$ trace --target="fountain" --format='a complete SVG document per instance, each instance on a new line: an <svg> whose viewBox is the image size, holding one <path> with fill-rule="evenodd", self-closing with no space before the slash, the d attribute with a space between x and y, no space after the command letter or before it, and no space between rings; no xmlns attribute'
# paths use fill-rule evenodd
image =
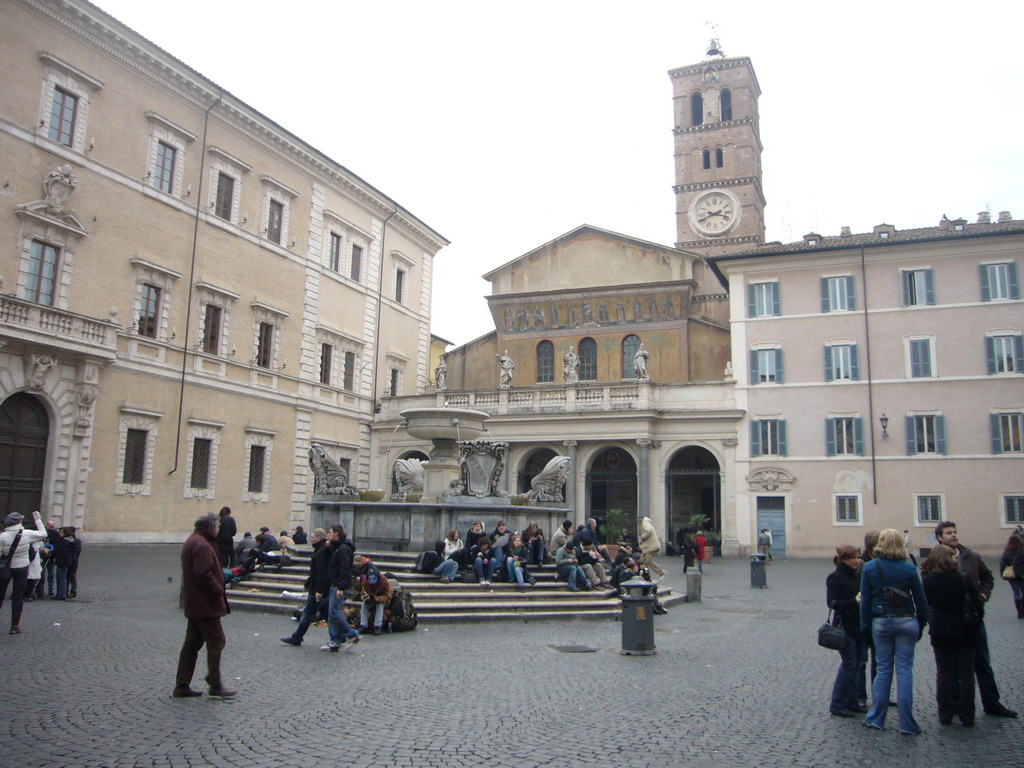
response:
<svg viewBox="0 0 1024 768"><path fill-rule="evenodd" d="M460 474L460 467L458 443L463 440L473 441L484 433L484 423L490 416L485 412L467 409L434 407L401 410L400 415L406 422L406 432L415 438L431 440L433 446L429 461L423 465L424 485L422 502L438 502Z"/></svg>

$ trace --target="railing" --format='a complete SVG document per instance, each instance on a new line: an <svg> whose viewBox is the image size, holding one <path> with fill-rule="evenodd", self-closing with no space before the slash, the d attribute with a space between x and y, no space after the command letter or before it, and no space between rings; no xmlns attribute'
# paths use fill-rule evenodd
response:
<svg viewBox="0 0 1024 768"><path fill-rule="evenodd" d="M117 326L113 323L102 321L83 315L18 299L11 296L0 296L0 323L47 335L60 337L61 341L81 342L93 346L101 347L111 352L116 351L116 338Z"/></svg>

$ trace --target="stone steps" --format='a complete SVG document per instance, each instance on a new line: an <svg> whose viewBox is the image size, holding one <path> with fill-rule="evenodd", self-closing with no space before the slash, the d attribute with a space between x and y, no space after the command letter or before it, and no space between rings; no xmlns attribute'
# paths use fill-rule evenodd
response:
<svg viewBox="0 0 1024 768"><path fill-rule="evenodd" d="M591 619L615 619L621 615L621 604L613 590L568 591L564 582L557 581L553 565L531 567L530 571L538 582L519 593L517 585L502 582L483 586L476 583L453 582L443 585L434 575L413 573L416 553L386 552L366 552L381 571L392 572L404 589L410 592L420 621L426 624L515 620L522 621ZM282 597L282 592L301 593L308 570L308 560L311 550L306 549L293 553L293 565L256 572L227 590L231 610L246 610L290 615L303 604L303 600ZM673 594L670 588L664 587L658 592L662 603L668 606L685 601L685 596Z"/></svg>

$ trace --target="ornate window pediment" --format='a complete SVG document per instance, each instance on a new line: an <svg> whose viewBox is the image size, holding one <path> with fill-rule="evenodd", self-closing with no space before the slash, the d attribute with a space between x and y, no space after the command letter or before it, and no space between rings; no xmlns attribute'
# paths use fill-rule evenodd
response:
<svg viewBox="0 0 1024 768"><path fill-rule="evenodd" d="M746 478L751 491L771 491L775 490L788 491L795 481L795 477L783 469L770 467L757 470L752 473Z"/></svg>

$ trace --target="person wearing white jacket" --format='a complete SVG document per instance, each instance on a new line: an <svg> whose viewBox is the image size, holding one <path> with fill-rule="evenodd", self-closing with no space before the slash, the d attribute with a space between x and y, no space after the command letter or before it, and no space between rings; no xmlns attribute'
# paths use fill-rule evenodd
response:
<svg viewBox="0 0 1024 768"><path fill-rule="evenodd" d="M12 602L12 619L9 634L20 634L19 624L23 608L23 599L29 568L29 547L36 542L47 540L47 535L38 511L32 513L36 525L36 530L25 529L22 523L24 516L19 513L13 512L7 515L4 522L5 529L0 535L0 564L9 564L9 571L4 575L0 574L0 608L6 594L8 586L13 581Z"/></svg>
<svg viewBox="0 0 1024 768"><path fill-rule="evenodd" d="M667 573L654 559L654 554L661 554L661 544L655 528L650 518L646 516L642 518L639 543L642 555L639 563L659 575L654 583L662 581Z"/></svg>

